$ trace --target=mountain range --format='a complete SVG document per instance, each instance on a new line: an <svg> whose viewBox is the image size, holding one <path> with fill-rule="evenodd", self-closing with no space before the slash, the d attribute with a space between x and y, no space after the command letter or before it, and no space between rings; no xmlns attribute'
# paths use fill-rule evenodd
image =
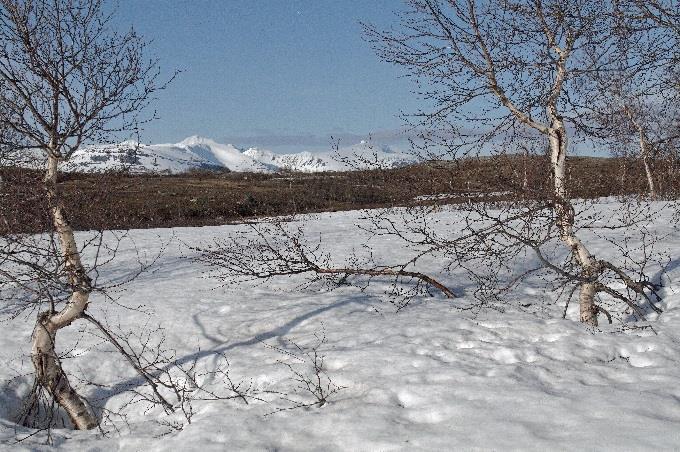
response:
<svg viewBox="0 0 680 452"><path fill-rule="evenodd" d="M395 151L388 147L375 145L365 141L346 147L341 147L333 151L315 153L305 152L282 154L258 148L241 149L231 144L221 144L207 138L192 136L178 143L170 144L141 144L131 141L110 145L100 145L86 146L77 151L71 157L62 167L63 171L95 172L126 169L136 173L163 173L176 174L194 170L206 170L267 173L287 170L305 172L341 171L380 168L393 168L415 163L415 157Z"/></svg>

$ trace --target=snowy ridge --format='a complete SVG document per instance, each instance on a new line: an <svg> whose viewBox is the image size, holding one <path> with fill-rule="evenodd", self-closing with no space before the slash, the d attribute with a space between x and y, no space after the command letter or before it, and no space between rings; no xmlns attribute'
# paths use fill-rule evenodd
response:
<svg viewBox="0 0 680 452"><path fill-rule="evenodd" d="M376 147L364 142L332 152L313 153L309 152L278 154L265 149L251 148L245 151L230 144L222 144L203 137L193 136L178 143L149 145L128 141L119 144L87 146L76 152L62 168L64 171L96 172L125 169L137 173L168 173L175 174L195 170L225 170L237 172L256 172L265 173L285 170L306 172L345 171L358 169L389 168L404 166L416 162L413 157L396 152L387 147Z"/></svg>
<svg viewBox="0 0 680 452"><path fill-rule="evenodd" d="M397 152L386 146L375 146L363 140L356 145L340 148L335 151L315 153L305 152L285 154L279 154L256 148L247 149L244 153L261 162L269 164L284 170L307 172L340 171L345 171L369 169L384 169L405 166L415 163L415 157Z"/></svg>
<svg viewBox="0 0 680 452"><path fill-rule="evenodd" d="M147 145L129 141L114 145L100 146L89 146L77 151L63 167L64 171L75 171L92 172L127 169L133 172L181 173L194 169L211 169L215 170L224 169L241 172L270 172L274 169L243 154L239 149L232 145L224 145L205 138L193 136L175 144L167 144Z"/></svg>

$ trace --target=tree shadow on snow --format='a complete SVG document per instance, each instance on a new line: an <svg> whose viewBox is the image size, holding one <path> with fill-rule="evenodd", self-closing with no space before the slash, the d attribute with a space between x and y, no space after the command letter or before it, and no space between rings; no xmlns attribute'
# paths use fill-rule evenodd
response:
<svg viewBox="0 0 680 452"><path fill-rule="evenodd" d="M665 311L668 306L664 307L665 299L668 297L663 295L663 292L669 287L672 282L670 275L676 269L680 268L680 259L673 259L665 266L659 269L649 280L652 283L661 286L659 293L664 298L661 303L661 308ZM640 307L643 313L646 317L655 313L654 309L650 305L649 301L645 301ZM625 317L625 322L635 322L640 320L636 314L632 313Z"/></svg>
<svg viewBox="0 0 680 452"><path fill-rule="evenodd" d="M666 284L672 281L669 275L672 272L676 269L680 268L680 258L671 260L668 264L657 271L650 279L652 283L664 285L666 288ZM663 277L665 276L667 277L664 283Z"/></svg>
<svg viewBox="0 0 680 452"><path fill-rule="evenodd" d="M255 345L271 339L278 339L279 346L287 348L288 344L282 338L305 321L318 316L329 311L353 304L365 305L372 298L363 294L345 297L338 301L329 305L322 306L300 315L275 328L258 334L248 339L228 344L218 338L208 333L198 318L198 313L193 316L195 322L204 337L216 344L214 347L189 354L175 360L176 365L186 364L208 357L220 357L225 353L233 349ZM103 405L110 399L121 393L146 384L145 379L136 376L120 382L109 388L100 387L91 395L92 399Z"/></svg>

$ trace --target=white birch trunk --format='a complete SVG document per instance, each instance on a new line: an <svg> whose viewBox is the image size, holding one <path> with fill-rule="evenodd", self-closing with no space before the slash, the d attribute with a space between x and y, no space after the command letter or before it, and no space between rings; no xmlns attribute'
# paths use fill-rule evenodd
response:
<svg viewBox="0 0 680 452"><path fill-rule="evenodd" d="M628 107L624 107L625 112L635 128L638 132L639 136L640 154L648 184L649 196L653 199L657 198L657 194L652 170L650 162L652 158L652 147L648 140L643 127Z"/></svg>
<svg viewBox="0 0 680 452"><path fill-rule="evenodd" d="M62 253L73 292L65 307L59 313L52 310L40 314L32 336L32 358L38 382L52 395L57 403L65 410L75 427L81 430L95 428L98 424L97 419L84 401L71 386L56 354L55 343L57 332L79 318L87 307L91 287L89 278L81 262L73 231L66 218L57 190L57 158L49 156L45 179L45 188L49 199L54 229L59 239Z"/></svg>
<svg viewBox="0 0 680 452"><path fill-rule="evenodd" d="M548 131L555 198L555 206L556 224L560 233L561 240L570 247L581 268L581 276L586 279L594 277L598 271L597 262L575 233L574 228L574 208L570 201L566 185L566 157L568 146L568 140L565 127L562 119L553 108L548 108L548 117L552 120ZM579 295L580 321L589 325L597 326L597 308L595 302L595 296L597 292L597 284L593 282L582 282Z"/></svg>
<svg viewBox="0 0 680 452"><path fill-rule="evenodd" d="M642 128L639 128L639 135L641 155L642 160L647 180L648 185L649 195L652 199L656 199L657 195L653 174L650 163L651 155L651 147L648 142L645 134Z"/></svg>

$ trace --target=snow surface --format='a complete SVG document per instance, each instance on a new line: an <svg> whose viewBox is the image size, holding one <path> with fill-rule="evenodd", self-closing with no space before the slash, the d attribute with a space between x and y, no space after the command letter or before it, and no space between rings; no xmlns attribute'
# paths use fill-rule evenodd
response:
<svg viewBox="0 0 680 452"><path fill-rule="evenodd" d="M415 159L411 156L393 151L388 147L373 146L365 142L352 146L341 148L335 152L306 152L283 154L277 154L267 150L252 148L244 151L230 144L221 144L209 139L196 136L192 136L178 143L172 144L139 144L131 141L105 146L86 146L76 151L67 163L61 168L65 171L76 171L93 172L126 169L136 172L180 173L195 169L226 169L236 172L270 172L289 170L306 172L335 171L375 168L391 168L414 163Z"/></svg>
<svg viewBox="0 0 680 452"><path fill-rule="evenodd" d="M326 356L327 373L337 385L346 387L321 408L297 409L264 416L288 404L272 396L270 402L198 401L193 422L177 432L158 423L168 419L160 410L129 409L129 426L104 438L99 432L54 431L55 448L67 450L221 451L236 450L676 450L680 447L680 265L676 259L662 276L665 313L652 321L658 337L646 329L624 333L611 330L592 332L576 321L561 319L561 306L551 304L556 295L539 286L530 286L504 310L462 311L455 307L471 298L471 287L462 274L444 274L435 259L420 266L465 296L453 301L438 297L417 300L399 312L381 297L382 285L372 285L364 292L348 286L327 293L317 287L298 290L305 277L297 276L261 285L244 284L221 287L219 282L205 277L205 268L190 259L194 253L186 245L199 245L247 228L235 226L132 231L122 255L104 271L104 277L115 280L136 267L137 257L131 243L150 255L170 241L157 264L118 294L120 303L130 306L145 305L154 315L127 310L93 296L90 313L130 327L159 323L165 327L167 343L185 363L198 356L201 366L213 366L216 352L228 356L232 378L249 380L258 388L287 392L295 390L290 372L276 360L296 363L270 346L292 350L291 340L306 348L317 342L313 334L323 331L329 340L320 351ZM78 386L84 395L104 398L112 408L125 398L109 388L139 382L121 359L89 335L73 329L59 337L61 350L71 347L78 358L67 360L68 370L105 386ZM362 222L363 212L342 212L306 217L310 236L323 235L323 246L341 262L362 239L354 225ZM28 357L32 318L20 318L4 323L0 335L0 376L2 380L31 371ZM39 437L14 445L15 426L7 419L19 403L19 394L3 391L0 401L0 444L10 450L37 450ZM391 240L374 242L375 254L386 260L402 260L408 251ZM603 258L612 255L608 243L594 236L589 243ZM677 248L677 236L666 235L660 247ZM656 226L664 235L670 231L667 217ZM443 209L439 214L443 224L456 215ZM527 301L542 309L521 309Z"/></svg>

